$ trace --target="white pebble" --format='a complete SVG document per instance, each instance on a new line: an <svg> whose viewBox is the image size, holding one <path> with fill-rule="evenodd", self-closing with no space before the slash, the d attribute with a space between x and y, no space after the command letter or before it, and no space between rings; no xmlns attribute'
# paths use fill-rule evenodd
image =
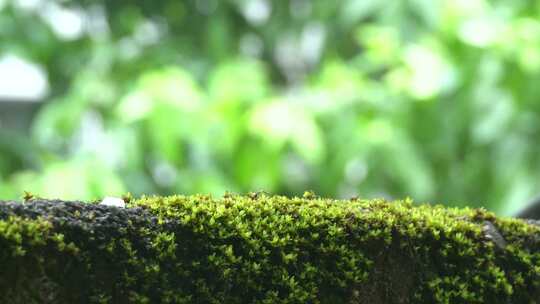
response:
<svg viewBox="0 0 540 304"><path fill-rule="evenodd" d="M111 206L123 208L125 208L125 203L121 198L111 197L106 197L101 201L100 205Z"/></svg>

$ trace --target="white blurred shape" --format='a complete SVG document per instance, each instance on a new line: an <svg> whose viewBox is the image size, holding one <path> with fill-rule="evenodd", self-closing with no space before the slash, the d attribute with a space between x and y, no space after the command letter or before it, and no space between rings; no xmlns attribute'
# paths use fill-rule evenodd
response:
<svg viewBox="0 0 540 304"><path fill-rule="evenodd" d="M433 97L442 91L452 86L455 80L454 72L451 67L441 55L439 55L436 51L424 46L418 45L413 45L406 49L404 57L407 64L412 73L409 84L410 93L415 97L421 99L425 99Z"/></svg>
<svg viewBox="0 0 540 304"><path fill-rule="evenodd" d="M42 0L16 0L18 1L14 1L16 7L22 10L30 11L34 11L38 9L44 1Z"/></svg>
<svg viewBox="0 0 540 304"><path fill-rule="evenodd" d="M152 174L153 178L158 185L162 187L170 187L177 181L178 173L175 167L169 163L165 161L161 161L156 164L152 169Z"/></svg>
<svg viewBox="0 0 540 304"><path fill-rule="evenodd" d="M264 44L261 38L257 35L253 33L250 33L243 35L240 41L240 52L248 56L255 57L260 57L262 53L264 46Z"/></svg>
<svg viewBox="0 0 540 304"><path fill-rule="evenodd" d="M135 58L140 55L141 51L141 47L134 41L134 39L127 37L123 37L125 38L121 38L118 42L118 48L119 52L118 53L121 58L125 60L130 60Z"/></svg>
<svg viewBox="0 0 540 304"><path fill-rule="evenodd" d="M143 92L136 91L131 93L122 99L117 109L117 113L120 119L126 123L130 123L144 118L151 112L153 108L153 104L151 99Z"/></svg>
<svg viewBox="0 0 540 304"><path fill-rule="evenodd" d="M256 109L252 119L252 128L256 129L270 137L276 140L281 141L286 140L294 130L296 126L297 119L295 119L294 113L286 102L273 102L275 103L270 103L263 107Z"/></svg>
<svg viewBox="0 0 540 304"><path fill-rule="evenodd" d="M480 14L488 9L488 1L482 0L451 0L447 2L447 9L455 14L460 17L467 16L479 15Z"/></svg>
<svg viewBox="0 0 540 304"><path fill-rule="evenodd" d="M320 58L322 51L325 39L326 33L324 26L320 23L311 23L306 26L303 31L300 42L300 47L302 55L304 59L308 64L313 65L317 64Z"/></svg>
<svg viewBox="0 0 540 304"><path fill-rule="evenodd" d="M141 45L149 45L157 43L160 39L162 35L162 32L159 26L156 22L150 20L146 20L138 25L135 31L134 35L134 39Z"/></svg>
<svg viewBox="0 0 540 304"><path fill-rule="evenodd" d="M106 197L101 201L100 205L111 206L115 207L124 208L126 207L125 203L121 198L111 197Z"/></svg>
<svg viewBox="0 0 540 304"><path fill-rule="evenodd" d="M104 37L108 36L110 30L105 9L102 5L97 5L97 4L88 8L85 18L84 23L86 30L89 35L94 38Z"/></svg>
<svg viewBox="0 0 540 304"><path fill-rule="evenodd" d="M252 24L257 25L261 25L265 23L270 16L272 9L270 2L266 0L252 0L247 2L243 9L244 15L248 21Z"/></svg>
<svg viewBox="0 0 540 304"><path fill-rule="evenodd" d="M283 171L285 175L285 179L288 184L296 188L304 188L307 184L309 180L309 176L308 167L306 163L302 158L297 155L290 153L285 156L283 162Z"/></svg>
<svg viewBox="0 0 540 304"><path fill-rule="evenodd" d="M488 18L484 17L484 18L471 19L466 21L459 27L458 34L461 40L468 44L478 47L487 47L496 40L500 32L500 28L494 22Z"/></svg>
<svg viewBox="0 0 540 304"><path fill-rule="evenodd" d="M105 139L105 133L102 116L99 112L90 110L84 113L81 118L80 125L73 139L71 147L74 154L84 153L95 154L99 154ZM107 151L107 155L112 152Z"/></svg>
<svg viewBox="0 0 540 304"><path fill-rule="evenodd" d="M347 182L354 185L358 184L364 180L368 173L368 167L366 163L362 159L358 158L351 159L353 160L348 161L345 167L344 172L345 178Z"/></svg>
<svg viewBox="0 0 540 304"><path fill-rule="evenodd" d="M274 54L275 60L280 68L291 83L297 83L303 78L305 69L305 65L298 41L292 33L285 33L280 37L276 46L274 50Z"/></svg>
<svg viewBox="0 0 540 304"><path fill-rule="evenodd" d="M80 38L84 32L84 28L85 16L83 11L79 9L66 8L61 6L54 2L48 2L44 9L39 13L46 23L47 22L53 31L60 39L69 40L74 40Z"/></svg>
<svg viewBox="0 0 540 304"><path fill-rule="evenodd" d="M14 55L5 55L0 58L0 98L7 99L13 99L23 101L30 101L32 102L39 101L45 97L49 89L46 73L42 68L34 64Z"/></svg>
<svg viewBox="0 0 540 304"><path fill-rule="evenodd" d="M118 168L125 164L125 151L121 151L122 145L112 132L105 129L102 115L96 111L91 110L84 113L81 119L80 125L73 139L72 144L73 154L88 154L101 160L111 168Z"/></svg>

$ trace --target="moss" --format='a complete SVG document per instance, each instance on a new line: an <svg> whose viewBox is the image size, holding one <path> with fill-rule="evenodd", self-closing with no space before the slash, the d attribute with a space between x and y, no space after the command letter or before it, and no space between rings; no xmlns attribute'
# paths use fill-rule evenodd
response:
<svg viewBox="0 0 540 304"><path fill-rule="evenodd" d="M25 204L13 203L0 204L0 302L22 303L352 303L533 303L540 298L540 227L520 220L499 218L484 209L450 209L439 206L415 205L410 201L358 200L343 201L320 198L307 191L301 198L289 198L259 193L240 196L229 193L218 199L206 195L130 198L127 209L72 202L33 200Z"/></svg>

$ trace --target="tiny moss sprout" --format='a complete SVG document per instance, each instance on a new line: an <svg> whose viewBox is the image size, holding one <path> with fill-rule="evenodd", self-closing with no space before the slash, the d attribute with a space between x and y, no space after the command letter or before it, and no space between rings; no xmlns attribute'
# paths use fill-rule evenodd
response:
<svg viewBox="0 0 540 304"><path fill-rule="evenodd" d="M28 191L24 191L23 196L23 201L26 202L30 201L35 198L35 195L32 193Z"/></svg>

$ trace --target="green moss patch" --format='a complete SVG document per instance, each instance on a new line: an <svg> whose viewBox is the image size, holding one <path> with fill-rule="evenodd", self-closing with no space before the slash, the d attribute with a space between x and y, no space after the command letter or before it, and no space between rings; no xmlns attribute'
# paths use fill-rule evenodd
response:
<svg viewBox="0 0 540 304"><path fill-rule="evenodd" d="M258 193L245 196L229 195L219 198L201 195L191 196L149 197L130 201L126 209L87 203L32 199L25 203L9 202L0 203L0 303L535 303L540 297L540 226L522 220L498 218L486 210L444 208L439 206L415 205L410 201L358 200L344 201L318 198L311 194L296 199Z"/></svg>

